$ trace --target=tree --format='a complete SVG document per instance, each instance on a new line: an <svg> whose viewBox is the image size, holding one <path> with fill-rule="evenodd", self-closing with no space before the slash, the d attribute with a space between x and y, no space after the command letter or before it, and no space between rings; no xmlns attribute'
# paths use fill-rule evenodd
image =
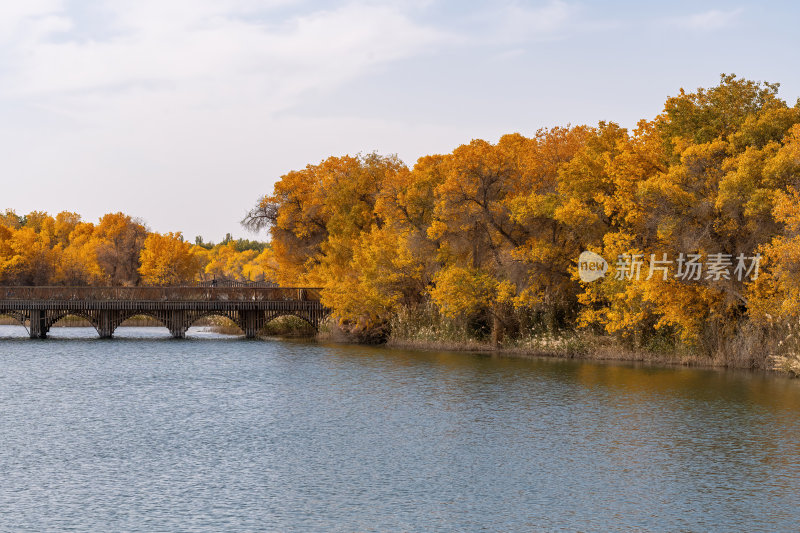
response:
<svg viewBox="0 0 800 533"><path fill-rule="evenodd" d="M172 285L192 281L197 275L199 264L190 244L184 241L181 232L175 233L170 232L166 234L152 233L146 237L140 259L141 265L139 270L143 283L149 285Z"/></svg>
<svg viewBox="0 0 800 533"><path fill-rule="evenodd" d="M140 278L139 271L140 265L139 261L148 231L142 223L123 213L114 213L103 216L96 227L95 236L99 241L97 249L98 262L107 280L113 285L122 285L129 286L138 284Z"/></svg>

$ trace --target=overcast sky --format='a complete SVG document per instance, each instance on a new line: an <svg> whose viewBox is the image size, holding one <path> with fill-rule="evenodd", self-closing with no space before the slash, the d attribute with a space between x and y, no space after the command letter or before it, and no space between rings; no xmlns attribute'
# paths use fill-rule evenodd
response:
<svg viewBox="0 0 800 533"><path fill-rule="evenodd" d="M494 141L504 133L532 134L541 127L612 120L628 128L659 113L668 94L717 84L721 72L781 83L781 96L793 104L800 94L798 61L800 9L792 2L716 2L428 1L295 2L279 0L12 0L0 2L0 209L80 212L90 222L107 212L122 211L141 218L155 231L182 231L190 240L199 235L218 242L226 232L253 238L239 226L239 220L282 174L330 156L374 151L397 154L410 166L423 154L448 152L476 137Z"/></svg>

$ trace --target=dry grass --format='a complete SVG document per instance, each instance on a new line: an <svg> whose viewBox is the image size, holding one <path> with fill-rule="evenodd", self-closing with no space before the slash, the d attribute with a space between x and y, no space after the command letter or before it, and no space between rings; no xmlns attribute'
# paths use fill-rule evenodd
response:
<svg viewBox="0 0 800 533"><path fill-rule="evenodd" d="M770 342L760 347L761 351L767 355L769 363L772 369L788 373L796 377L800 377L800 324L794 323L785 323L780 325L772 325L769 329L769 336Z"/></svg>
<svg viewBox="0 0 800 533"><path fill-rule="evenodd" d="M386 344L391 347L426 350L485 352L517 357L547 357L593 361L638 362L662 366L718 367L761 370L788 371L789 368L796 368L800 376L800 357L791 361L794 367L788 366L785 360L781 359L778 365L768 358L763 356L746 355L742 352L735 352L736 356L732 357L721 352L711 356L684 348L667 351L660 351L632 348L611 337L594 335L587 333L566 332L559 335L545 335L540 338L511 342L504 345L495 346L490 343L477 341L463 342L391 339Z"/></svg>
<svg viewBox="0 0 800 533"><path fill-rule="evenodd" d="M800 376L800 327L765 329L746 322L734 335L713 335L712 349L683 345L667 335L655 335L643 346L632 346L610 336L598 335L583 331L528 331L505 339L497 345L472 337L464 325L440 316L431 307L416 310L401 310L392 321L392 333L386 345L399 348L457 351L476 351L496 353L518 357L553 357L588 360L640 362L668 366L718 367L787 372Z"/></svg>
<svg viewBox="0 0 800 533"><path fill-rule="evenodd" d="M267 323L260 332L260 335L285 337L308 338L316 336L317 332L314 327L304 320L295 316L287 315L277 318Z"/></svg>
<svg viewBox="0 0 800 533"><path fill-rule="evenodd" d="M152 317L145 315L136 315L124 321L119 327L164 327L164 324L158 320Z"/></svg>

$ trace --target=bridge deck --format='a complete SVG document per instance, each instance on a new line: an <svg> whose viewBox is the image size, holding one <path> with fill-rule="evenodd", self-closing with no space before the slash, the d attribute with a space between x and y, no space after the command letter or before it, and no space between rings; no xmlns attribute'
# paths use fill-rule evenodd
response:
<svg viewBox="0 0 800 533"><path fill-rule="evenodd" d="M279 316L291 314L306 320L316 328L329 313L320 302L319 288L233 287L182 287L0 287L0 314L12 315L24 324L29 324L31 337L45 337L51 326L66 315L73 314L87 318L97 330L101 337L111 337L115 328L126 319L139 314L152 316L162 321L176 337L183 337L190 324L201 317L215 314L229 317L250 337L254 337L262 325Z"/></svg>
<svg viewBox="0 0 800 533"><path fill-rule="evenodd" d="M0 286L0 301L23 300L48 300L71 301L75 300L98 301L237 301L284 301L289 300L320 301L319 288L207 287L90 287Z"/></svg>

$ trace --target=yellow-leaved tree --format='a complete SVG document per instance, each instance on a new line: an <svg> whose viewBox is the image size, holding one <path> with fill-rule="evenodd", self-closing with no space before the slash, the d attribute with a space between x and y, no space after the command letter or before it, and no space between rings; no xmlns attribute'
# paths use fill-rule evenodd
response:
<svg viewBox="0 0 800 533"><path fill-rule="evenodd" d="M139 270L143 283L147 285L173 285L193 281L198 273L199 262L189 243L185 242L180 232L174 233L170 232L165 234L153 233L149 234L145 240L140 259L141 265Z"/></svg>

